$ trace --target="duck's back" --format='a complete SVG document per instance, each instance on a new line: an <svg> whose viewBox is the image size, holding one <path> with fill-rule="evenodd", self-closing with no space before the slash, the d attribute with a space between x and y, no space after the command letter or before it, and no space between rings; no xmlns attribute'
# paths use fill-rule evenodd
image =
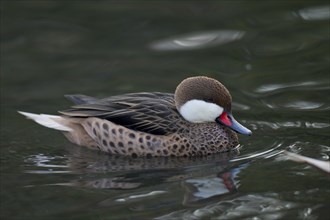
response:
<svg viewBox="0 0 330 220"><path fill-rule="evenodd" d="M178 122L183 120L176 109L173 94L154 92L152 93L134 93L114 96L102 99L97 99L92 97L81 95L66 95L67 98L76 104L76 105L67 110L60 111L63 115L71 117L85 118L94 117L108 120L114 123L136 131L139 131L157 135L167 135L175 132L178 128Z"/></svg>

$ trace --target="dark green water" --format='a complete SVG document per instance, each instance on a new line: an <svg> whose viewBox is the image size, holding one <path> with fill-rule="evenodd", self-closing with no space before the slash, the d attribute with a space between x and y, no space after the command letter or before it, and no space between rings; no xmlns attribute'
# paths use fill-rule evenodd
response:
<svg viewBox="0 0 330 220"><path fill-rule="evenodd" d="M330 179L318 170L305 164L281 160L275 155L278 150L288 150L321 160L329 160L330 148L330 129L329 20L330 16L329 5L326 1L182 1L175 2L159 1L117 2L83 1L1 1L1 200L0 219L330 219ZM100 97L130 92L149 91L173 92L176 86L182 79L194 75L206 75L222 81L231 92L234 102L233 115L242 123L253 130L253 137L240 137L242 147L239 154L226 154L203 158L169 158L135 159L115 157L84 149L71 144L59 132L44 128L18 115L15 110L52 114L71 105L64 99L63 94L78 93Z"/></svg>

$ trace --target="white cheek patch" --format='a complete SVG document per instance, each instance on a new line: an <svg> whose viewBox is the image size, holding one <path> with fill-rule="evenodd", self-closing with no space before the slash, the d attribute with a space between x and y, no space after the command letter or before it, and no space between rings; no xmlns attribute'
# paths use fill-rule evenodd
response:
<svg viewBox="0 0 330 220"><path fill-rule="evenodd" d="M223 108L220 106L213 103L209 103L202 100L196 100L194 99L187 102L183 105L181 107L179 111L181 115L182 115L184 119L190 122L196 123L209 122L214 122L216 118L220 116L223 112Z"/></svg>

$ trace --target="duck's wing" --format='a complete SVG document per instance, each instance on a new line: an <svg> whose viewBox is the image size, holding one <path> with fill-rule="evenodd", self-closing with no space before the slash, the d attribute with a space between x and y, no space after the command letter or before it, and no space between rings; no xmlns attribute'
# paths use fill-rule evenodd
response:
<svg viewBox="0 0 330 220"><path fill-rule="evenodd" d="M136 93L114 96L99 100L88 96L78 95L67 95L66 97L73 102L78 104L65 111L60 111L63 115L71 117L96 117L109 120L110 121L134 130L160 135L170 134L176 131L177 127L177 122L182 119L175 107L174 98L173 94L156 92L154 93Z"/></svg>

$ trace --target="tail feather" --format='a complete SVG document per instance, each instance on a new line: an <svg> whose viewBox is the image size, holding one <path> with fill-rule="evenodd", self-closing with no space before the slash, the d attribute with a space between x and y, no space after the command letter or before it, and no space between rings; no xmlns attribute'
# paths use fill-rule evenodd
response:
<svg viewBox="0 0 330 220"><path fill-rule="evenodd" d="M59 122L62 117L61 116L42 114L36 114L19 111L17 112L25 116L29 119L31 119L37 123L46 127L62 131L71 131L73 130L69 127L64 125Z"/></svg>

